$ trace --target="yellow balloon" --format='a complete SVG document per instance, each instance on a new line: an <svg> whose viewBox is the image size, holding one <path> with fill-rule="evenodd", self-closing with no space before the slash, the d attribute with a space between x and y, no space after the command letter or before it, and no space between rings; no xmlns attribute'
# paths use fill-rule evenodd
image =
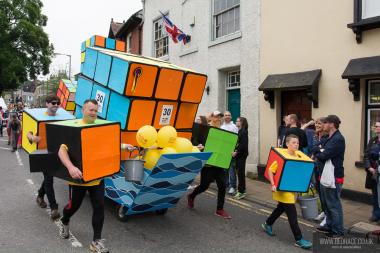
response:
<svg viewBox="0 0 380 253"><path fill-rule="evenodd" d="M136 135L136 138L137 142L141 147L146 148L150 147L151 146L156 143L157 137L157 132L155 128L151 126L147 125L145 125L139 129Z"/></svg>
<svg viewBox="0 0 380 253"><path fill-rule="evenodd" d="M172 147L176 149L178 153L188 153L192 152L193 147L191 142L187 139L182 137L178 137L172 146Z"/></svg>
<svg viewBox="0 0 380 253"><path fill-rule="evenodd" d="M196 152L200 152L200 151L197 146L193 146L192 148L192 152L195 153Z"/></svg>
<svg viewBox="0 0 380 253"><path fill-rule="evenodd" d="M161 154L172 154L177 153L176 149L172 147L166 147L161 150Z"/></svg>
<svg viewBox="0 0 380 253"><path fill-rule="evenodd" d="M177 132L175 128L171 126L164 126L158 131L157 138L157 142L158 146L162 148L166 147L170 145L173 145L177 137Z"/></svg>
<svg viewBox="0 0 380 253"><path fill-rule="evenodd" d="M159 159L161 155L159 150L155 149L152 149L147 151L144 157L145 163L144 162L144 167L151 170L152 169L153 169Z"/></svg>

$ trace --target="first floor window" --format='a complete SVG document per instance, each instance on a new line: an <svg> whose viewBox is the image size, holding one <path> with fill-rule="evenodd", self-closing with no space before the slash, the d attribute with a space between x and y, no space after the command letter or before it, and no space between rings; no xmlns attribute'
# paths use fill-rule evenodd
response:
<svg viewBox="0 0 380 253"><path fill-rule="evenodd" d="M372 18L375 17L380 16L380 1L378 0L362 0L361 10L362 12L362 19Z"/></svg>
<svg viewBox="0 0 380 253"><path fill-rule="evenodd" d="M240 30L240 0L214 0L213 11L213 39L215 39L235 32Z"/></svg>
<svg viewBox="0 0 380 253"><path fill-rule="evenodd" d="M162 18L160 18L153 23L154 35L154 56L158 58L163 56L168 55L168 35L163 24L163 22Z"/></svg>

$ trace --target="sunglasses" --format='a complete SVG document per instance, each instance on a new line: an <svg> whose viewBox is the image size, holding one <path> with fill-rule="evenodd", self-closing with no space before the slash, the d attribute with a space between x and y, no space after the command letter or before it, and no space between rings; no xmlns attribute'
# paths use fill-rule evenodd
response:
<svg viewBox="0 0 380 253"><path fill-rule="evenodd" d="M60 105L61 104L60 101L54 101L50 102L52 105Z"/></svg>

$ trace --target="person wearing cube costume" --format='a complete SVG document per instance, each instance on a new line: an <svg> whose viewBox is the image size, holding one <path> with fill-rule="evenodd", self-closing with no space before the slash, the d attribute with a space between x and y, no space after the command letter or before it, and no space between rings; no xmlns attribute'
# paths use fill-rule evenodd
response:
<svg viewBox="0 0 380 253"><path fill-rule="evenodd" d="M23 125L24 129L23 134L23 148L29 152L37 148L40 149L46 147L46 121L65 120L74 118L71 114L61 109L58 113L60 102L59 98L55 95L48 95L45 100L46 104L46 109L34 109L23 111ZM46 194L51 211L51 218L54 220L59 218L58 205L55 198L55 194L53 184L53 176L43 171L44 178L38 193L36 200L37 204L42 208L46 208L47 204L44 200L44 195ZM37 121L33 121L33 117L40 121L38 125Z"/></svg>
<svg viewBox="0 0 380 253"><path fill-rule="evenodd" d="M60 220L60 237L64 239L69 239L69 222L71 218L79 208L88 190L93 208L92 224L93 228L93 240L90 245L90 250L98 252L109 252L104 243L104 241L101 236L104 220L104 182L102 178L88 182L82 183L76 183L70 182L69 187L70 199L68 204L64 207L62 217ZM66 167L69 174L73 179L80 180L88 177L89 179L91 175L85 171L85 162L88 163L94 162L101 163L102 161L81 161L82 172L73 162L73 155L70 155L69 146L63 143L59 147L58 156L63 165ZM83 105L82 112L84 118L76 123L86 125L96 124L98 109L98 104L96 100L86 100ZM117 123L118 131L112 130L112 125L108 131L119 140L110 152L115 153L115 157L111 157L111 162L119 162L115 167L120 167L120 124ZM87 135L89 141L93 141L98 137L90 136L82 131L81 138L83 138ZM114 138L106 138L109 140L101 140L107 144L109 142L115 142ZM97 143L89 143L93 146ZM87 151L92 151L88 147ZM95 174L93 177L100 176ZM110 161L104 161L106 164ZM87 154L89 157L91 154ZM100 154L94 154L95 156ZM94 167L96 165L92 163Z"/></svg>
<svg viewBox="0 0 380 253"><path fill-rule="evenodd" d="M224 205L226 189L226 174L225 170L229 169L232 157L232 152L234 151L237 141L237 134L220 129L223 114L219 111L214 111L211 115L211 128L207 128L207 126L201 126L200 133L205 129L207 133L199 134L199 138L194 138L201 141L205 140L205 143L192 143L198 146L199 149L213 153L206 164L201 171L201 176L200 185L196 187L192 193L187 196L188 206L190 209L194 208L194 201L196 196L207 190L210 184L215 180L218 188L217 207L215 214L226 219L230 219L232 217L223 209ZM207 138L203 136L207 134Z"/></svg>
<svg viewBox="0 0 380 253"><path fill-rule="evenodd" d="M303 239L301 231L298 224L296 207L295 206L296 197L295 192L283 191L278 190L278 186L280 186L279 180L275 181L274 177L278 175L281 164L278 163L282 161L276 158L272 161L269 159L267 166L266 173L269 180L271 184L271 189L273 193L273 199L279 202L277 206L273 211L264 224L262 224L262 227L267 234L271 236L275 236L273 232L272 227L276 220L285 212L288 218L288 221L296 241L295 246L300 247L304 249L309 249L312 247L312 243L304 239ZM306 155L299 151L298 150L299 145L299 141L297 136L291 134L286 137L286 144L287 148L286 153L284 151L283 153L289 160L289 158L295 161L300 161L304 160ZM310 174L309 183L311 176Z"/></svg>

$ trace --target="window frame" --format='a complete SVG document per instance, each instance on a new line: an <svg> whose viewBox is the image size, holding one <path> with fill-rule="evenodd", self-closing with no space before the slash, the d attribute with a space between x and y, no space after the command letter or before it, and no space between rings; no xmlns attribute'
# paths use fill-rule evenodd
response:
<svg viewBox="0 0 380 253"><path fill-rule="evenodd" d="M379 79L374 79L366 80L366 86L365 113L365 129L366 133L365 134L364 147L366 147L368 142L371 137L371 129L372 127L370 123L370 112L375 110L379 110L380 112L380 103L370 103L370 87L371 83L376 82L378 82L380 85L380 79L378 78Z"/></svg>
<svg viewBox="0 0 380 253"><path fill-rule="evenodd" d="M216 0L212 0L211 12L212 30L212 34L211 38L213 42L214 41L230 35L236 33L240 31L241 23L241 17L240 8L241 4L240 0L237 0L240 2L229 7L219 11L218 13L215 13L215 1L218 1ZM239 26L237 30L235 28L236 25L235 20L236 20L235 15L235 10L234 13L234 19L230 21L234 22L233 23L234 31L217 37L217 22L216 24L217 17L221 17L221 21L220 25L222 31L223 27L222 25L223 23L222 15L229 12L230 11L235 9L239 7L239 16L238 20ZM232 0L225 0L228 1L234 1ZM223 25L227 25L227 22L226 24Z"/></svg>
<svg viewBox="0 0 380 253"><path fill-rule="evenodd" d="M227 71L226 76L225 90L238 89L240 89L241 85L241 72L239 67L238 69L234 69L234 70ZM239 77L239 85L235 86L229 86L230 75L235 74L233 73L237 73L235 75L235 79L238 74ZM235 83L237 83L236 81Z"/></svg>
<svg viewBox="0 0 380 253"><path fill-rule="evenodd" d="M165 26L164 26L162 17L160 17L158 18L153 20L153 25L152 29L153 35L153 56L157 58L166 57L164 56L169 56L169 36L166 31ZM156 25L154 25L158 22L161 22L162 29L161 36L160 38L156 39ZM158 56L157 51L160 50L160 45L157 49L156 46L157 41L159 44L161 40L163 44L162 46L163 54ZM166 40L166 45L165 45L164 41ZM164 49L166 47L166 54ZM158 29L157 32L159 31Z"/></svg>
<svg viewBox="0 0 380 253"><path fill-rule="evenodd" d="M379 28L380 28L380 12L378 16L376 16L367 18L363 18L362 15L363 0L354 0L354 18L353 23L347 24L347 27L353 30L353 31L356 35L356 39L357 43L361 43L362 41L362 35L363 31Z"/></svg>

